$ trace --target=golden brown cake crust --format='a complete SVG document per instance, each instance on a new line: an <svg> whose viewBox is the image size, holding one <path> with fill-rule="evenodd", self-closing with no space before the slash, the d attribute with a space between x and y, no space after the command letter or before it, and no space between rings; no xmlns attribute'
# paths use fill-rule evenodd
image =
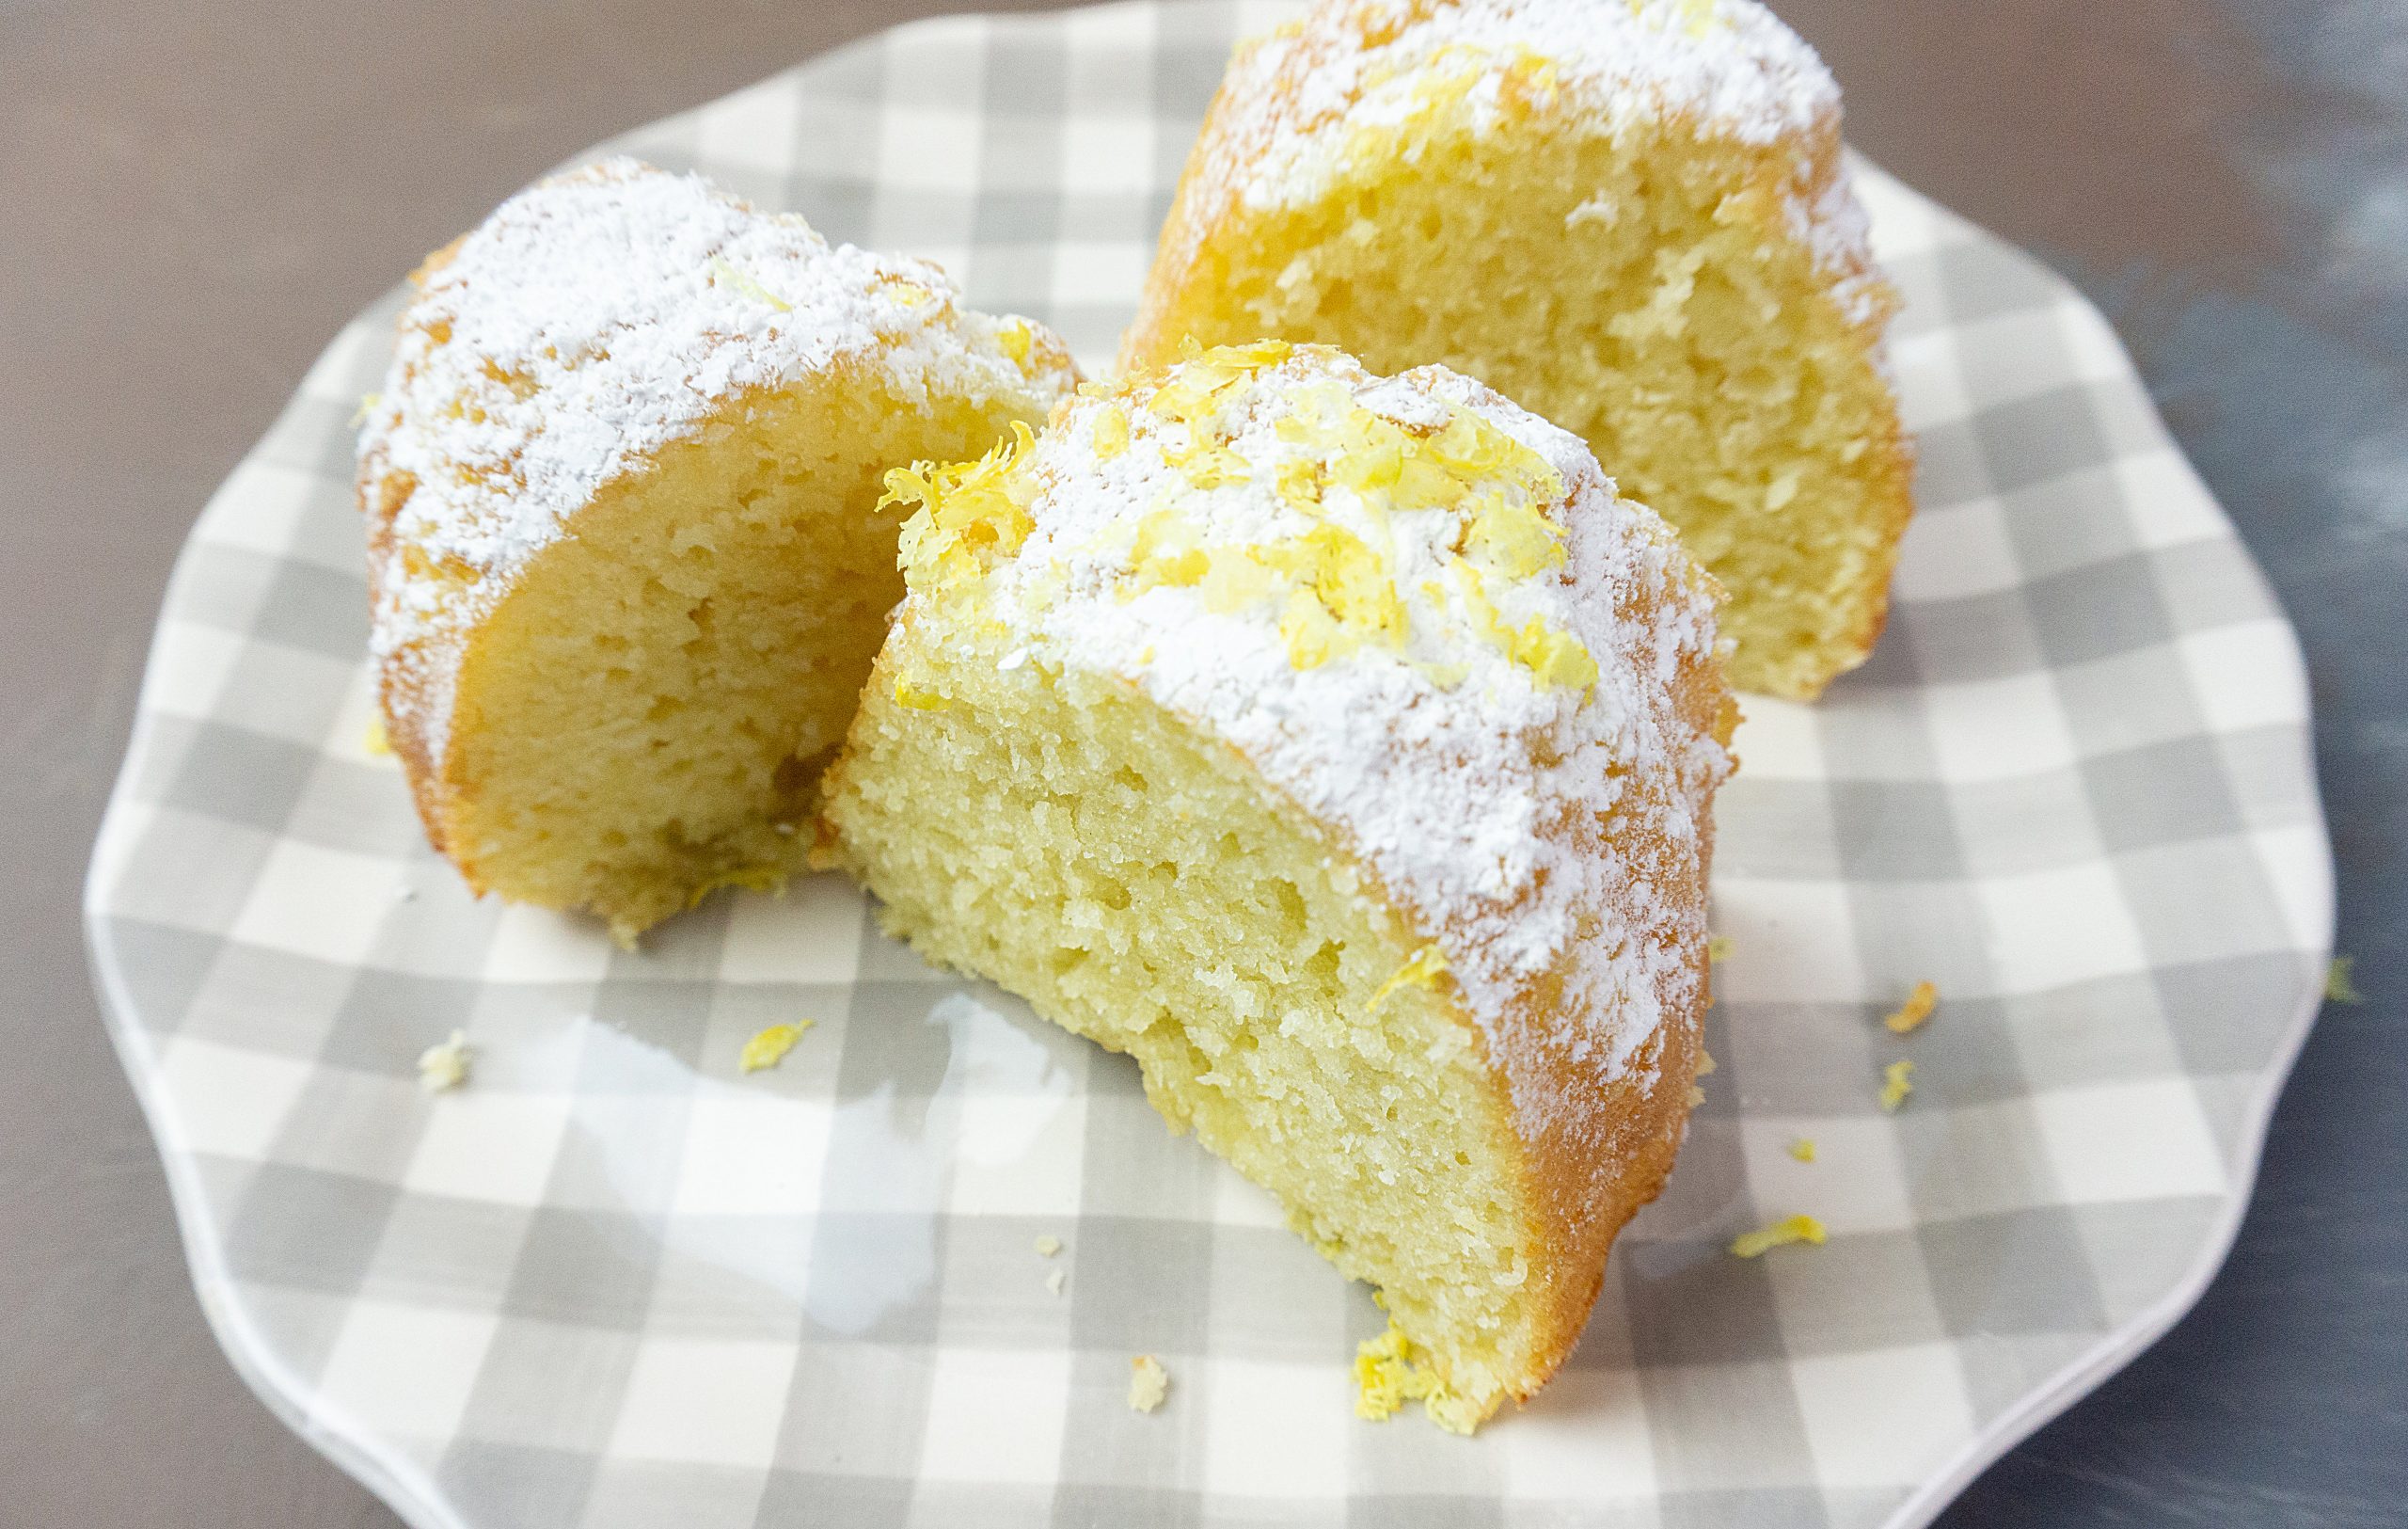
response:
<svg viewBox="0 0 2408 1529"><path fill-rule="evenodd" d="M1658 992L1664 1010L1651 1064L1600 1085L1593 1073L1545 1048L1536 1048L1555 1060L1545 1087L1569 1098L1591 1101L1581 1113L1586 1129L1564 1123L1521 1139L1528 1172L1529 1225L1550 1256L1533 1326L1532 1364L1514 1396L1524 1402L1558 1370L1583 1332L1601 1289L1609 1249L1631 1217L1660 1193L1687 1131L1691 1088L1700 1063L1703 1020L1711 1000L1710 978L1689 988L1665 983ZM1615 846L1656 870L1655 885L1678 910L1678 920L1704 929L1712 851L1712 817L1701 814L1701 842L1693 860L1664 844ZM1739 713L1718 658L1687 665L1675 682L1678 710L1688 725L1725 746L1731 742ZM1509 1011L1508 1024L1535 1030L1560 1030L1566 1018L1547 1002L1547 984L1539 984ZM1703 974L1707 964L1702 945L1693 957Z"/></svg>

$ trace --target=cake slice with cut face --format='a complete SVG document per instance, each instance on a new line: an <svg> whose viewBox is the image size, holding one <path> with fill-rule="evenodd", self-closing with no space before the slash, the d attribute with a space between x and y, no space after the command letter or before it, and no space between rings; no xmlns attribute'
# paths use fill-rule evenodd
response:
<svg viewBox="0 0 2408 1529"><path fill-rule="evenodd" d="M392 367L360 436L359 492L369 523L373 629L385 716L429 835L481 893L602 915L624 940L723 883L768 884L801 866L819 772L841 740L902 582L895 565L895 518L873 512L886 470L928 454L975 454L1045 411L1076 379L1061 342L1030 324L964 311L936 267L828 244L797 217L765 215L699 181L619 159L530 188L418 272Z"/></svg>
<svg viewBox="0 0 2408 1529"><path fill-rule="evenodd" d="M1412 1363L1439 1420L1463 1428L1546 1379L1584 1325L1615 1232L1660 1187L1683 1131L1703 1008L1709 810L1735 716L1717 657L1713 588L1656 517L1617 494L1581 443L1465 378L1434 367L1383 380L1334 350L1271 343L1212 351L1064 405L1044 429L974 463L895 473L908 594L826 788L823 847L883 900L888 927L937 961L998 980L1047 1017L1137 1059L1153 1104L1281 1201L1296 1227L1346 1273L1377 1286L1397 1329L1377 1366Z"/></svg>
<svg viewBox="0 0 2408 1529"><path fill-rule="evenodd" d="M1624 489L1664 515L1730 595L1722 622L1739 687L1804 699L1867 657L1882 627L1898 542L1910 512L1911 458L1880 354L1893 296L1875 270L1842 157L1840 90L1811 48L1752 0L1323 0L1305 18L1240 48L1194 149L1123 352L1124 364L1160 364L1188 337L1209 344L1270 336L1339 344L1379 371L1442 362L1583 437Z"/></svg>

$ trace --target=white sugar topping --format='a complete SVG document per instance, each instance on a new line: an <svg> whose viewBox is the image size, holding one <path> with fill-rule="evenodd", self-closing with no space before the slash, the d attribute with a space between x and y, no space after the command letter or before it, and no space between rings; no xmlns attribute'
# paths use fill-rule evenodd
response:
<svg viewBox="0 0 2408 1529"><path fill-rule="evenodd" d="M1814 50L1763 6L1745 0L1325 0L1296 24L1264 38L1232 64L1201 179L1254 208L1297 206L1316 199L1346 173L1362 130L1398 126L1428 108L1434 85L1466 110L1474 133L1486 135L1503 123L1513 72L1535 64L1607 134L1635 124L1680 117L1703 136L1795 151L1796 165L1785 200L1794 233L1809 246L1851 316L1863 322L1883 311L1864 230L1838 154L1841 91ZM1611 209L1584 203L1576 216L1607 216Z"/></svg>
<svg viewBox="0 0 2408 1529"><path fill-rule="evenodd" d="M1731 764L1722 748L1673 710L1672 679L1714 650L1713 597L1658 518L1617 494L1583 443L1458 374L1431 366L1381 381L1336 351L1306 346L1212 396L1207 416L1166 421L1148 406L1196 362L1111 399L1078 398L1037 444L1029 533L1013 561L995 569L983 606L1036 661L1125 677L1159 704L1235 745L1271 784L1332 828L1438 946L1509 1078L1526 1130L1560 1115L1565 1105L1528 1047L1542 1044L1600 1082L1624 1075L1659 1024L1662 1001L1695 996L1703 937L1702 896L1659 897L1628 847L1650 843L1696 876L1708 800ZM1510 437L1551 496L1535 506L1560 537L1560 564L1520 577L1465 578L1464 515L1328 480L1309 511L1278 487L1285 470L1329 459L1327 441L1297 424L1349 404L1425 435L1467 413ZM1402 638L1367 642L1299 669L1276 596L1237 605L1213 597L1213 578L1148 584L1143 540L1154 512L1187 549L1292 548L1331 527L1379 553L1379 578L1407 616ZM1594 684L1551 683L1497 643L1502 627L1569 633L1594 658ZM1509 1006L1570 954L1561 1008L1586 1022L1542 1039L1502 1022ZM1234 458L1199 488L1192 453L1208 437Z"/></svg>
<svg viewBox="0 0 2408 1529"><path fill-rule="evenodd" d="M358 445L366 494L405 473L411 489L380 549L373 590L373 650L382 659L422 645L403 663L439 757L458 638L605 483L643 470L662 447L695 437L736 400L847 364L874 366L883 387L907 406L933 395L1007 400L1034 419L1076 380L1059 342L1019 320L996 320L958 308L952 284L937 266L828 244L798 216L766 215L704 182L620 158L529 188L420 273L383 391L372 398ZM1016 325L1020 360L1004 347Z"/></svg>

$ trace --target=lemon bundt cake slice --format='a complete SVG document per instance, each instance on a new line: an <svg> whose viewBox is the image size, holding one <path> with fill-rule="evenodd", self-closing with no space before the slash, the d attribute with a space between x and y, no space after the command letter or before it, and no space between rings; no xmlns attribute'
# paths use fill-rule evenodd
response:
<svg viewBox="0 0 2408 1529"><path fill-rule="evenodd" d="M1883 623L1896 545L1910 511L1910 459L1879 352L1893 296L1874 270L1842 158L1839 89L1811 49L1764 8L1746 0L1323 0L1304 20L1240 49L1193 152L1122 359L1158 363L1189 336L1210 343L1269 336L1335 342L1381 371L1436 361L1473 375L1586 439L1624 489L1663 514L1729 592L1721 630L1736 644L1731 673L1740 688L1806 699L1868 655Z"/></svg>
<svg viewBox="0 0 2408 1529"><path fill-rule="evenodd" d="M975 454L1045 409L1076 380L1061 343L1026 322L964 311L938 269L828 244L798 218L764 215L696 180L620 159L531 188L419 271L384 391L370 401L359 450L360 497L370 520L373 644L388 735L406 769L429 837L482 893L603 915L624 940L721 883L771 881L800 864L817 774L841 740L902 582L894 564L898 517L874 513L886 470L929 454Z"/></svg>
<svg viewBox="0 0 2408 1529"><path fill-rule="evenodd" d="M1545 1381L1584 1326L1616 1230L1658 1189L1682 1135L1703 1009L1709 808L1735 714L1715 653L1714 590L1657 518L1616 494L1581 443L1465 378L1434 367L1380 380L1334 350L1271 343L1215 351L1062 407L1043 435L965 466L895 475L896 494L919 503L902 535L909 592L827 785L832 852L884 901L887 924L937 961L997 980L1054 1021L1136 1059L1155 1106L1281 1200L1296 1226L1348 1274L1376 1285L1444 1423L1464 1427Z"/></svg>

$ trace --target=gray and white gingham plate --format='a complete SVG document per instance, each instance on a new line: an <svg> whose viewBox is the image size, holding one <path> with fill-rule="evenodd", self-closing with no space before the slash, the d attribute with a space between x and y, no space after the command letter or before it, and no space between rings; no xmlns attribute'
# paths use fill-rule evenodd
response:
<svg viewBox="0 0 2408 1529"><path fill-rule="evenodd" d="M1719 1062L1668 1193L1623 1237L1586 1341L1537 1402L1469 1441L1351 1415L1350 1356L1380 1320L1234 1176L1149 1112L1133 1069L884 942L842 882L716 900L622 954L591 923L472 900L422 842L395 765L365 749L371 690L348 420L384 365L391 299L342 332L274 428L208 505L176 569L87 894L89 939L113 1032L161 1144L203 1304L235 1363L281 1415L421 1527L1312 1523L1919 1524L1987 1461L2161 1332L2199 1293L2239 1222L2271 1103L2314 1010L2330 937L2330 864L2309 763L2305 686L2292 634L2098 313L2035 261L1864 167L1880 253L1909 299L1894 351L1923 471L1890 629L1873 661L1812 709L1754 699L1721 809L1716 925L1733 942L1708 1041ZM1220 5L1134 5L1027 19L956 19L892 31L609 146L699 169L843 238L943 260L980 306L1044 316L1100 363L1132 308L1155 227L1232 38L1274 16ZM1822 1218L1830 1243L1735 1259L1733 1234L1797 1211ZM477 1048L465 1090L422 1093L413 1060L457 1026ZM741 1075L737 1048L760 1026L800 1016L819 1022L778 1071ZM1125 1406L1129 1357L1161 1354L1173 1390L1153 1416ZM1904 1040L1878 1022L1918 979L1940 984L1940 1016ZM1884 1064L1913 1059L1915 1093L1894 1116L1876 1104Z"/></svg>

